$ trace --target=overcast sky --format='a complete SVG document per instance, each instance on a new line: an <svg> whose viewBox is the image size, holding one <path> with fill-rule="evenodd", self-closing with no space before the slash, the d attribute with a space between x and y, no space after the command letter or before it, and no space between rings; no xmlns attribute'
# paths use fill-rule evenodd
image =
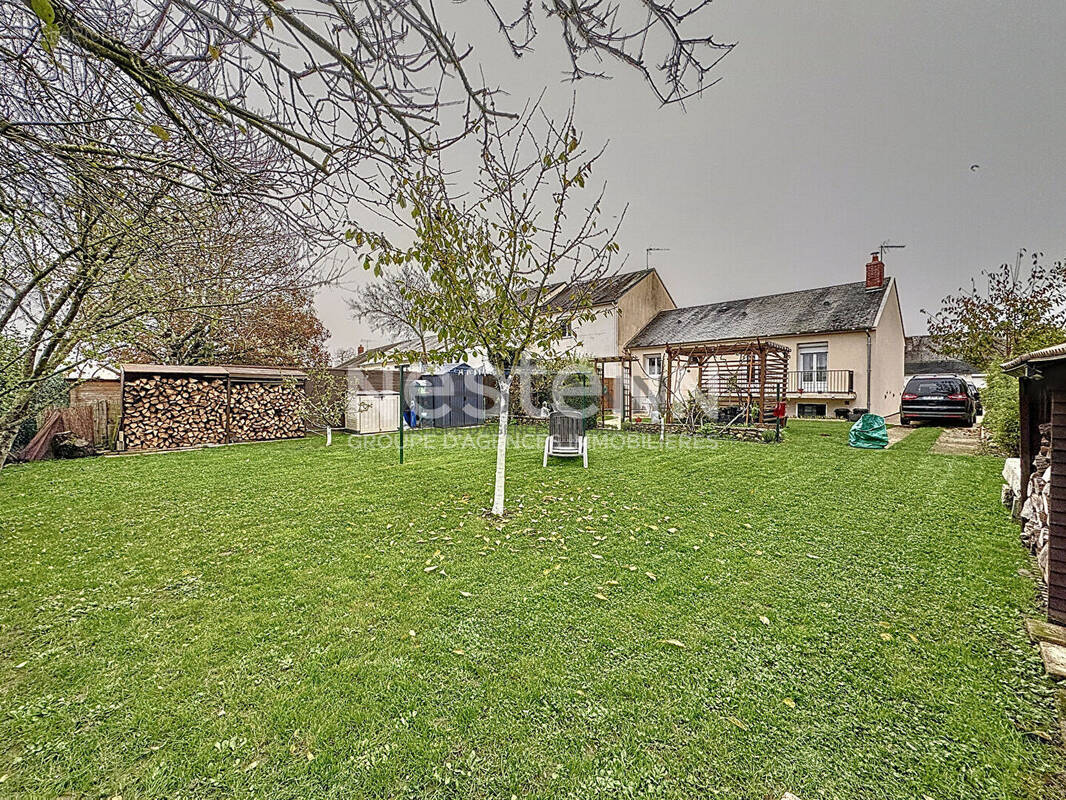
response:
<svg viewBox="0 0 1066 800"><path fill-rule="evenodd" d="M1014 260L1018 248L1043 251L1053 261L1066 254L1066 1L1002 4L967 2L762 2L717 0L704 15L704 27L718 38L740 42L718 69L721 81L685 109L659 106L637 77L614 66L612 81L583 81L577 86L578 120L588 143L610 142L599 172L613 207L630 204L619 241L629 258L625 270L644 268L646 247L670 248L650 256L680 306L860 280L868 254L886 239L907 247L886 253L887 272L898 280L908 335L927 331L921 308L931 309L981 269ZM480 2L448 7L459 37L475 44L474 60L512 96L516 107L543 90L556 108L567 102L574 85L560 82L565 61L545 22L534 55L514 62L497 38ZM350 317L344 301L351 286L367 278L356 273L342 286L321 291L317 302L336 349L383 339Z"/></svg>

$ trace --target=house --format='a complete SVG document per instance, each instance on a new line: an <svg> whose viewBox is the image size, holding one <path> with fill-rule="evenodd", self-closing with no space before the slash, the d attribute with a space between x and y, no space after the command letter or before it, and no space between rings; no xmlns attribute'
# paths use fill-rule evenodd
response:
<svg viewBox="0 0 1066 800"><path fill-rule="evenodd" d="M965 361L947 356L934 347L931 336L906 336L904 364L905 382L915 375L946 374L955 374L965 377L979 388L986 386L985 375L981 373L972 365Z"/></svg>
<svg viewBox="0 0 1066 800"><path fill-rule="evenodd" d="M613 275L571 284L556 284L548 288L550 296L545 305L546 312L563 314L579 302L592 311L594 319L567 327L559 346L566 351L592 358L620 357L630 339L639 331L660 311L677 307L658 272L653 268Z"/></svg>
<svg viewBox="0 0 1066 800"><path fill-rule="evenodd" d="M545 304L546 313L556 313L562 316L577 303L592 311L593 319L573 324L564 322L564 335L557 346L564 352L587 359L598 359L603 388L603 409L622 416L626 402L628 372L623 364L627 342L661 311L676 308L676 304L658 273L653 267L637 271L611 275L571 284L557 284L547 288L551 295Z"/></svg>
<svg viewBox="0 0 1066 800"><path fill-rule="evenodd" d="M900 397L904 383L904 331L896 281L885 276L883 263L875 252L866 266L864 281L660 311L627 343L626 350L633 358L632 413L650 413L662 403L668 354L684 348L769 340L788 349L790 365L784 385L776 386L790 416L823 417L856 408L865 408L888 418L898 415ZM698 386L700 371L688 368L687 361L672 378L671 397L675 398Z"/></svg>

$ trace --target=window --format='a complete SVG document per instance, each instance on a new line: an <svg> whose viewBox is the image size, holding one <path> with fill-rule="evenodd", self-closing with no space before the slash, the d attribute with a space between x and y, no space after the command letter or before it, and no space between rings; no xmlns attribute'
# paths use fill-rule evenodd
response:
<svg viewBox="0 0 1066 800"><path fill-rule="evenodd" d="M650 377L659 377L662 373L662 356L657 354L655 355L649 355L645 356L645 372Z"/></svg>
<svg viewBox="0 0 1066 800"><path fill-rule="evenodd" d="M572 320L561 320L559 324L559 335L563 338L576 338L576 333L575 333Z"/></svg>
<svg viewBox="0 0 1066 800"><path fill-rule="evenodd" d="M805 417L809 418L826 416L826 404L799 403L797 406L797 415L800 417Z"/></svg>
<svg viewBox="0 0 1066 800"><path fill-rule="evenodd" d="M969 393L966 383L958 379L952 378L912 378L905 388L904 392L918 396L947 396L953 394Z"/></svg>
<svg viewBox="0 0 1066 800"><path fill-rule="evenodd" d="M804 391L825 391L828 380L828 342L801 344L798 348L800 375L800 388Z"/></svg>

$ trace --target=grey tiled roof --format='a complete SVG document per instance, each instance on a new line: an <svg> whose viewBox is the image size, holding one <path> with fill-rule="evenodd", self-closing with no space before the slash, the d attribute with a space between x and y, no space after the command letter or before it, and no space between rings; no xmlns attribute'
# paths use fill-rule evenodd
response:
<svg viewBox="0 0 1066 800"><path fill-rule="evenodd" d="M627 347L644 347L725 340L861 330L873 327L881 302L890 284L888 280L881 289L867 290L864 282L859 282L669 310L661 311L628 343Z"/></svg>
<svg viewBox="0 0 1066 800"><path fill-rule="evenodd" d="M546 304L547 309L562 310L568 308L577 299L584 300L583 294L588 292L588 305L597 306L613 303L645 277L653 272L653 268L633 272L606 276L589 281L574 283L555 294ZM562 285L557 283L552 289Z"/></svg>
<svg viewBox="0 0 1066 800"><path fill-rule="evenodd" d="M932 337L927 335L906 337L905 344L905 363L904 368L905 374L973 374L977 371L974 366L962 360L949 357L936 349L932 342Z"/></svg>

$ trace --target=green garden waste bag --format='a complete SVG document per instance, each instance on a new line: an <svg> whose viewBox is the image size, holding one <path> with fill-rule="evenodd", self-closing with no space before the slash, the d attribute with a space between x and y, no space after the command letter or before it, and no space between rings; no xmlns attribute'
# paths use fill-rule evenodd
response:
<svg viewBox="0 0 1066 800"><path fill-rule="evenodd" d="M867 449L882 449L888 446L888 438L886 425L883 417L867 413L862 416L852 427L849 434L849 446Z"/></svg>

